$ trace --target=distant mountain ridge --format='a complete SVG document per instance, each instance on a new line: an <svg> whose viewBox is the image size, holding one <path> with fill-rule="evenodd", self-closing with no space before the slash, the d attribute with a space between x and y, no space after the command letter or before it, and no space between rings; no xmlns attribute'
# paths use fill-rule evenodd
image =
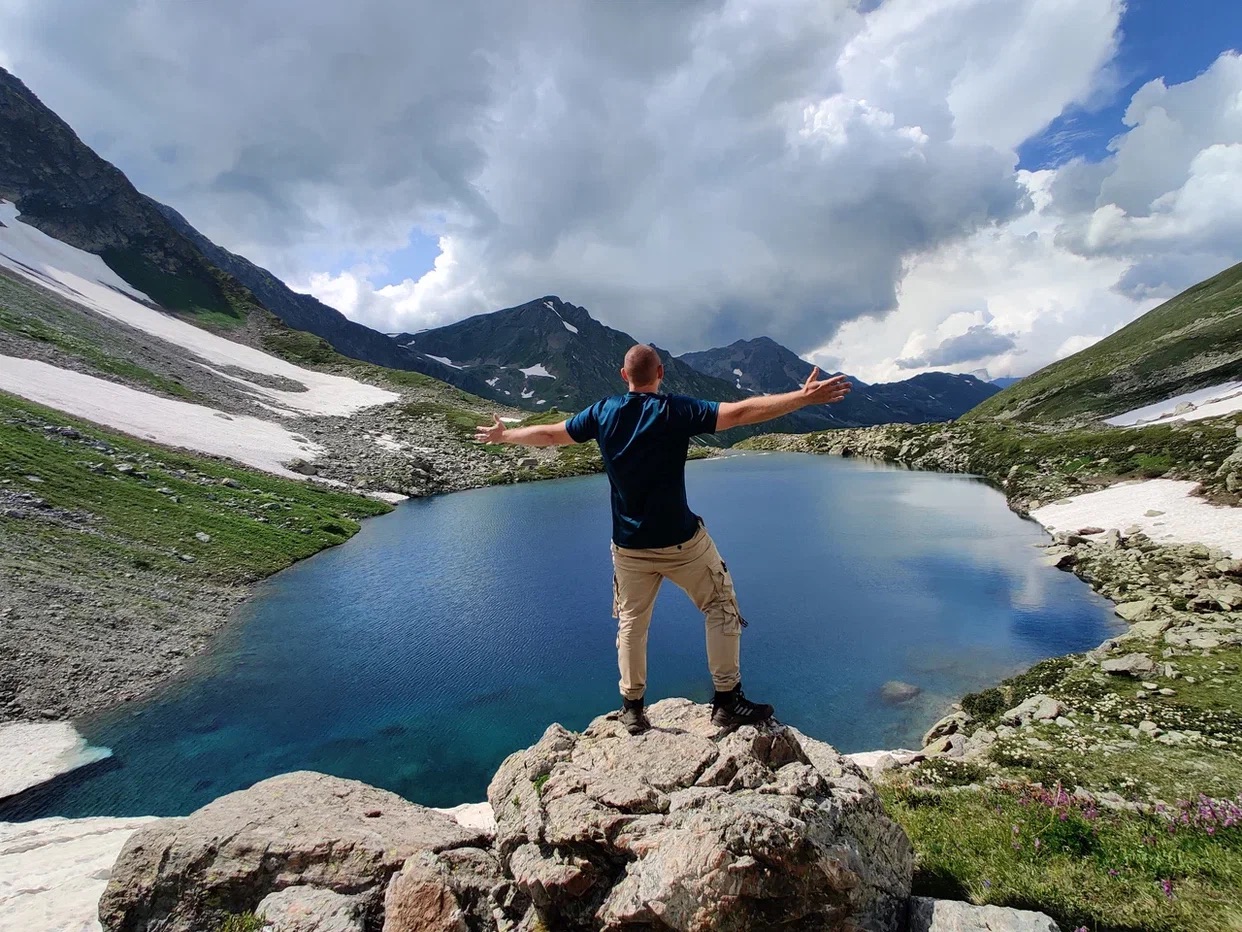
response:
<svg viewBox="0 0 1242 932"><path fill-rule="evenodd" d="M804 409L798 413L800 420L814 423L810 429L863 426L894 422L924 423L956 418L998 392L999 388L972 375L932 372L894 383L869 384L850 376L852 391L842 402L831 406ZM814 366L768 336L749 340L738 340L728 346L684 354L678 358L703 372L721 379L731 378L735 387L750 393L777 393L793 390L803 383Z"/></svg>

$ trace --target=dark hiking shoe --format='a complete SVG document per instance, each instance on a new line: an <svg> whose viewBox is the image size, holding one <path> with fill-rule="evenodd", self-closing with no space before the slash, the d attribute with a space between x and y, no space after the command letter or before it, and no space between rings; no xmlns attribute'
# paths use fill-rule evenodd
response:
<svg viewBox="0 0 1242 932"><path fill-rule="evenodd" d="M727 692L716 692L712 702L712 723L718 726L728 727L759 724L771 718L774 712L773 705L755 703L745 698L740 685Z"/></svg>
<svg viewBox="0 0 1242 932"><path fill-rule="evenodd" d="M644 710L644 698L634 700L624 699L619 721L631 735L638 735L649 730L651 726Z"/></svg>

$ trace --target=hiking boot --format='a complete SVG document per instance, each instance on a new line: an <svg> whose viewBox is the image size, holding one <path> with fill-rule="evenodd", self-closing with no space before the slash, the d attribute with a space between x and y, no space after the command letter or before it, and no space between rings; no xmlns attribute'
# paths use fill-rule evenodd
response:
<svg viewBox="0 0 1242 932"><path fill-rule="evenodd" d="M619 720L631 735L638 735L652 728L645 714L643 697L635 700L623 699L623 705Z"/></svg>
<svg viewBox="0 0 1242 932"><path fill-rule="evenodd" d="M759 724L771 718L774 712L773 705L755 703L745 698L740 684L732 690L727 692L716 691L712 703L712 723L718 726L727 727Z"/></svg>

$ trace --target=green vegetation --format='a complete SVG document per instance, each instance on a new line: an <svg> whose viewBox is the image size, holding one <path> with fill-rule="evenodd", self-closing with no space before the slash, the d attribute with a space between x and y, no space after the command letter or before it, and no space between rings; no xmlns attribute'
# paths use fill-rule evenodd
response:
<svg viewBox="0 0 1242 932"><path fill-rule="evenodd" d="M253 913L229 915L218 928L218 932L261 932L268 924Z"/></svg>
<svg viewBox="0 0 1242 932"><path fill-rule="evenodd" d="M1242 889L1242 823L1225 826L1229 804L1213 804L1222 818L1199 814L1197 801L1186 809L1188 823L1181 823L1182 808L1150 814L1097 809L1093 803L1058 793L1053 787L1044 791L1008 786L976 791L925 789L901 784L880 788L888 810L905 827L918 853L914 893L1047 912L1066 929L1088 928L1094 932L1213 932L1242 928L1237 890Z"/></svg>
<svg viewBox="0 0 1242 932"><path fill-rule="evenodd" d="M964 417L970 420L992 417L1039 421L1114 415L1178 394L1235 379L1242 364L1242 263L1194 286L1093 346L1043 369L977 406Z"/></svg>
<svg viewBox="0 0 1242 932"><path fill-rule="evenodd" d="M229 327L242 323L254 307L253 296L224 273L189 249L185 251L194 257L160 255L165 263L157 264L140 245L131 245L123 248L108 248L100 253L101 258L117 275L165 309L192 314L196 323L209 322ZM168 260L174 261L175 271L162 267Z"/></svg>
<svg viewBox="0 0 1242 932"><path fill-rule="evenodd" d="M48 521L35 523L29 518L0 517L0 533L13 539L34 534L63 552L80 555L83 569L95 561L119 571L125 567L174 571L183 577L203 576L230 581L263 577L355 534L361 518L386 512L391 507L383 503L144 443L0 393L0 488L30 493L44 502L43 511L55 509L85 517L80 521ZM200 533L210 536L209 543L195 537Z"/></svg>
<svg viewBox="0 0 1242 932"><path fill-rule="evenodd" d="M537 796L542 796L543 789L550 777L550 774L543 774L533 780L532 783Z"/></svg>
<svg viewBox="0 0 1242 932"><path fill-rule="evenodd" d="M86 363L100 372L115 375L176 397L193 398L193 393L178 381L162 376L124 358L109 352L97 341L88 336L89 328L72 326L79 316L70 317L64 312L61 298L16 278L0 274L0 330L27 339L50 345Z"/></svg>

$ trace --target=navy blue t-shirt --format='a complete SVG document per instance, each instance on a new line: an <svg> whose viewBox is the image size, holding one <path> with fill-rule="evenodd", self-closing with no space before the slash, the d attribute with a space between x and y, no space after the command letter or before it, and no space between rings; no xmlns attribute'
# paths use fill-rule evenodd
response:
<svg viewBox="0 0 1242 932"><path fill-rule="evenodd" d="M673 546L689 540L696 532L700 519L688 509L684 471L690 436L716 431L718 404L683 396L632 392L601 400L568 420L565 426L571 438L579 443L594 439L598 442L612 490L613 542L624 548L649 548Z"/></svg>

